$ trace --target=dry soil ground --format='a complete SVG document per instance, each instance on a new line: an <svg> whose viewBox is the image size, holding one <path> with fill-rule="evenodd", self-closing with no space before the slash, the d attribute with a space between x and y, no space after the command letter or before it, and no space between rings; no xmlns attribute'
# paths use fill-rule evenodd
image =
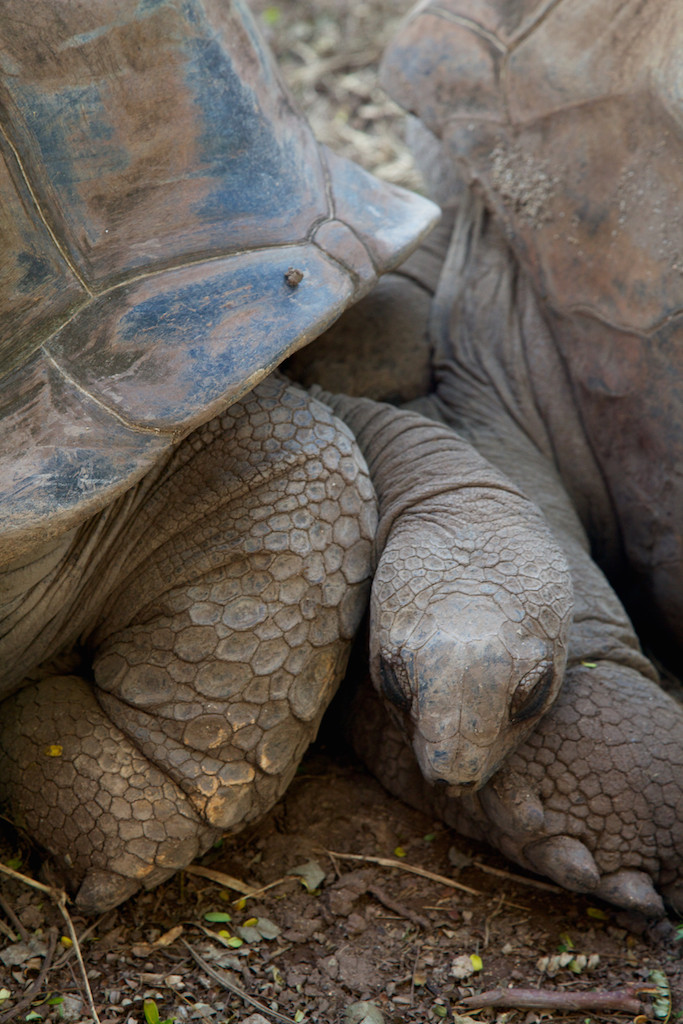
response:
<svg viewBox="0 0 683 1024"><path fill-rule="evenodd" d="M196 867L95 921L72 919L101 1024L156 1024L156 1020L262 1024L266 1021L355 1022L377 1023L456 1021L470 1013L475 1021L520 1024L563 1019L577 1024L634 1019L635 1013L588 1009L576 1013L505 1006L476 1012L463 1006L463 999L503 984L550 993L547 997L594 990L622 995L648 982L653 969L665 975L673 994L672 1020L683 1019L683 947L671 922L652 929L617 912L525 877L490 851L461 840L430 819L390 798L364 771L331 731L306 760L287 796L262 823L216 849ZM375 83L377 58L408 4L407 0L252 2L287 77L321 138L390 180L418 185L402 136L402 119ZM0 906L0 1021L88 1021L94 1019L64 917L48 896L17 881L3 881ZM17 837L5 841L2 859L35 876L39 863ZM653 1014L650 997L641 995L646 1013ZM243 898L240 888L262 890Z"/></svg>

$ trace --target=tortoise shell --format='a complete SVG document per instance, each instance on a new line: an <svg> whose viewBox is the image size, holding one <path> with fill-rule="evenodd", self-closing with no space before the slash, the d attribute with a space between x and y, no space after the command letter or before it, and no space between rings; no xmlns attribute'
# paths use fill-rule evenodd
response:
<svg viewBox="0 0 683 1024"><path fill-rule="evenodd" d="M146 472L170 445L246 392L291 352L314 338L418 242L435 220L437 209L428 201L382 182L319 146L286 91L244 3L221 0L74 0L61 4L7 0L0 26L0 371L0 518L3 524L0 560L12 559L96 512Z"/></svg>
<svg viewBox="0 0 683 1024"><path fill-rule="evenodd" d="M386 57L382 76L387 89L442 141L444 153L501 224L516 259L530 278L596 464L598 473L588 483L586 468L572 463L566 427L552 419L554 398L543 375L542 342L527 368L540 410L549 427L563 478L598 546L605 531L590 520L597 504L587 492L601 488L612 519L614 563L606 567L621 574L628 563L633 605L663 615L680 644L683 640L683 120L683 84L680 55L683 44L683 7L680 3L607 0L438 0L417 5Z"/></svg>

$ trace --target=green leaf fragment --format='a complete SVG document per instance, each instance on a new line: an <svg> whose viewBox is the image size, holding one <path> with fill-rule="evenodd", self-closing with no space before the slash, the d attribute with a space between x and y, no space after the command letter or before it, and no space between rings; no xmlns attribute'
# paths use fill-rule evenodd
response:
<svg viewBox="0 0 683 1024"><path fill-rule="evenodd" d="M432 1009L436 1016L444 1019L447 1015L447 1009L444 1005L440 1004L434 1004Z"/></svg>
<svg viewBox="0 0 683 1024"><path fill-rule="evenodd" d="M262 14L262 18L267 25L275 25L281 18L281 12L279 8L275 6L267 7Z"/></svg>
<svg viewBox="0 0 683 1024"><path fill-rule="evenodd" d="M300 1022L304 1020L305 1015L303 1011L299 1009L295 1013L294 1018L295 1024L300 1024Z"/></svg>
<svg viewBox="0 0 683 1024"><path fill-rule="evenodd" d="M145 999L143 1003L143 1010L146 1022L146 1024L159 1024L160 1018L157 1005L155 1001L151 999Z"/></svg>
<svg viewBox="0 0 683 1024"><path fill-rule="evenodd" d="M213 923L229 923L232 919L230 913L216 911L214 912L208 912L204 914L205 921L206 920Z"/></svg>

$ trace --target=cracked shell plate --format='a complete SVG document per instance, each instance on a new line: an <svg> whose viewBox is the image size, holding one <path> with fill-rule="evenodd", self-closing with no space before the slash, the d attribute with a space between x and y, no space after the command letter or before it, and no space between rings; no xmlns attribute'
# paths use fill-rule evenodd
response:
<svg viewBox="0 0 683 1024"><path fill-rule="evenodd" d="M320 148L285 90L244 4L203 0L104 0L96 5L77 0L58 7L46 0L28 6L25 0L7 0L0 29L0 227L5 252L0 269L0 514L3 522L0 561L10 560L95 513L144 474L170 445L249 390L288 355L314 338L416 245L437 219L437 207L420 197L379 182L359 168Z"/></svg>

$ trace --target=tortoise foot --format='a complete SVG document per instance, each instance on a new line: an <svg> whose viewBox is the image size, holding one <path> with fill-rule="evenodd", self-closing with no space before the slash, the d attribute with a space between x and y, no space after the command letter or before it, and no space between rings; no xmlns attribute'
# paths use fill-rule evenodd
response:
<svg viewBox="0 0 683 1024"><path fill-rule="evenodd" d="M112 908L141 887L153 887L206 850L220 833L204 824L181 788L141 754L103 712L88 684L75 676L51 677L29 686L4 702L0 737L0 792L13 820L37 842L51 851L70 888L75 891L78 909L92 914Z"/></svg>
<svg viewBox="0 0 683 1024"><path fill-rule="evenodd" d="M592 668L578 666L568 671L559 698L531 736L508 759L500 771L478 792L454 797L445 789L429 785L422 777L404 737L389 719L370 685L361 691L353 714L354 744L359 754L390 791L414 805L438 815L457 831L496 846L504 855L528 869L547 876L569 890L588 894L655 919L665 915L665 901L679 914L683 909L683 708L655 684L634 670L605 661Z"/></svg>
<svg viewBox="0 0 683 1024"><path fill-rule="evenodd" d="M634 670L603 660L592 667L576 666L568 671L559 699L528 741L516 751L486 789L462 801L462 808L475 824L473 833L483 828L504 853L525 866L548 875L568 889L594 894L614 904L655 917L664 916L664 905L654 886L663 890L676 910L681 908L680 889L683 872L683 709L654 683ZM524 807L530 801L542 805L543 817L532 829L524 829Z"/></svg>

